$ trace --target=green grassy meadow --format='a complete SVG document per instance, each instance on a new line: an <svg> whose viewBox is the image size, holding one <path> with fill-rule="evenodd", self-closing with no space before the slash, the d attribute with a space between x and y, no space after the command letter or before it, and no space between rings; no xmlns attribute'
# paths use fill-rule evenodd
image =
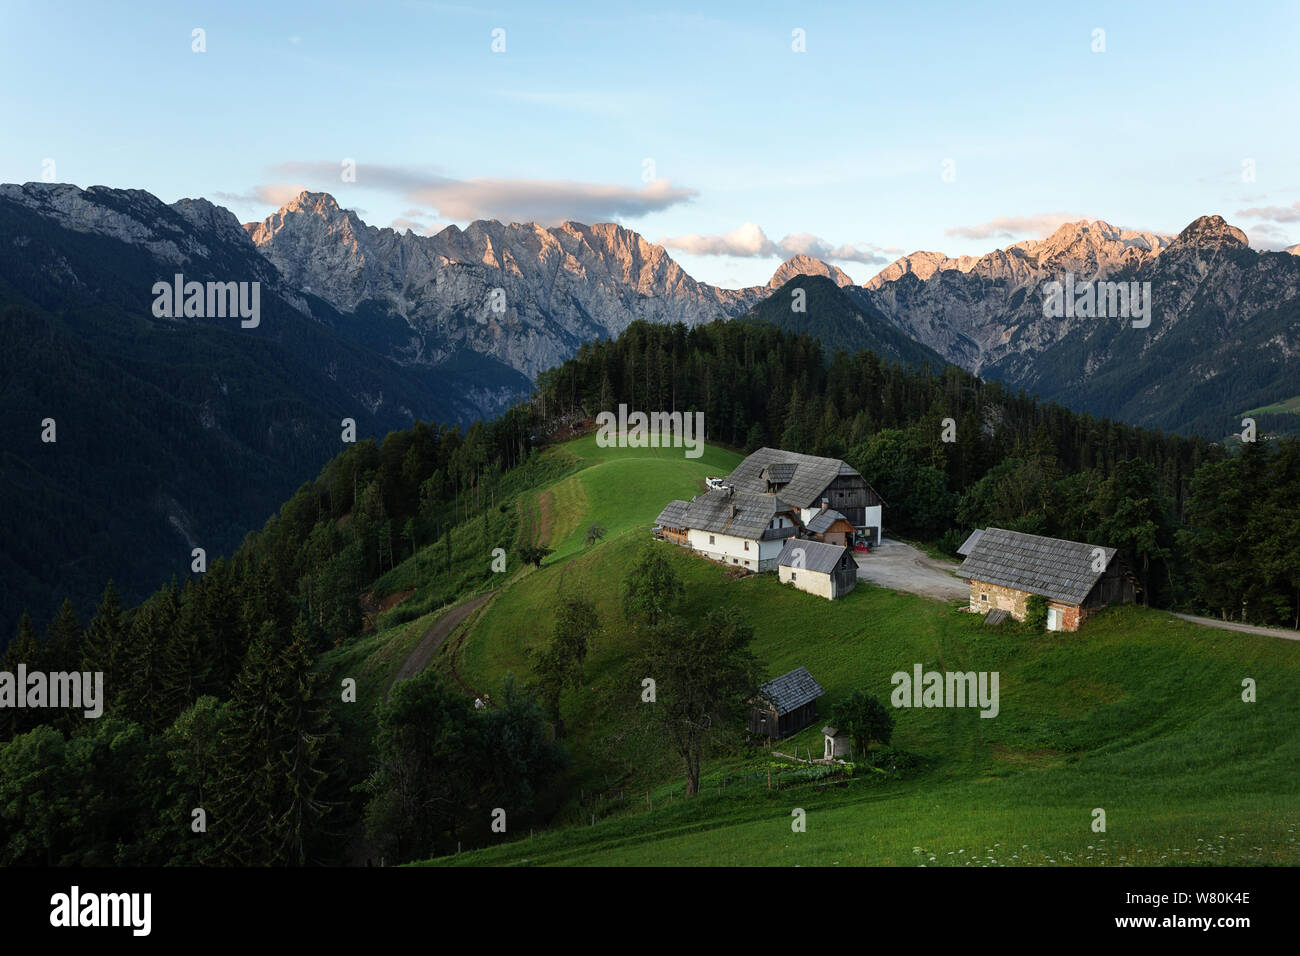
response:
<svg viewBox="0 0 1300 956"><path fill-rule="evenodd" d="M707 759L702 795L685 801L679 763L647 721L639 675L631 667L638 640L620 618L621 582L666 501L699 493L704 475L728 473L741 456L715 447L693 461L676 449L600 449L589 436L550 452L575 457L578 463L555 481L521 492L512 513L555 551L540 568L514 569L449 654L463 683L477 693L496 693L507 675L529 677L527 650L548 639L556 596L576 591L594 602L604 627L587 660L585 686L563 698L567 746L573 759L568 799L548 830L503 836L501 845L430 862L443 864L710 865L1027 865L1294 864L1300 861L1300 645L1284 640L1199 627L1159 611L1130 606L1108 609L1073 634L1034 632L1010 622L995 629L954 606L862 583L846 598L831 602L782 586L772 574L727 579L724 568L660 542L687 587L681 613L691 619L717 606L739 606L755 629L754 651L771 677L805 665L826 691L819 714L858 688L890 700L892 674L921 664L925 670L999 672L998 717L981 719L978 708L896 708L893 747L918 759L915 768L797 784L761 746L740 746ZM376 654L394 671L414 630L369 636L370 651L353 644L359 667ZM822 752L821 720L776 749ZM593 521L608 529L604 540L587 547L584 532ZM1256 681L1257 702L1242 702L1242 679ZM794 809L806 811L806 832L791 831ZM1093 830L1095 809L1105 810L1106 832ZM776 763L779 788L767 789L767 773ZM401 627L423 630L434 617L428 615Z"/></svg>

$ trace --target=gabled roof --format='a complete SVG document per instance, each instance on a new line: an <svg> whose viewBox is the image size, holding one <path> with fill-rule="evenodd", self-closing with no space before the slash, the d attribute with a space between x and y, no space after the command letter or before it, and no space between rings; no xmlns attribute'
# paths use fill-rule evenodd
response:
<svg viewBox="0 0 1300 956"><path fill-rule="evenodd" d="M687 527L686 520L689 503L683 500L673 500L667 505L655 520L655 524L676 529L683 529Z"/></svg>
<svg viewBox="0 0 1300 956"><path fill-rule="evenodd" d="M752 494L738 491L730 495L726 489L716 489L695 497L687 507L684 528L731 535L743 538L782 537L791 533L789 529L767 535L769 524L778 512L789 512L793 510L774 494Z"/></svg>
<svg viewBox="0 0 1300 956"><path fill-rule="evenodd" d="M1082 604L1116 554L1115 549L1083 543L1028 534L990 527L982 531L957 573L961 577L1020 590L1072 604ZM1102 571L1095 570L1094 552L1100 550Z"/></svg>
<svg viewBox="0 0 1300 956"><path fill-rule="evenodd" d="M845 546L804 539L792 539L786 541L778 559L778 566L797 567L801 569L823 573L829 573L836 568L845 552L850 550ZM803 552L803 565L795 565L795 552L801 548Z"/></svg>
<svg viewBox="0 0 1300 956"><path fill-rule="evenodd" d="M788 482L780 490L781 499L801 509L812 506L835 478L844 475L861 477L857 471L839 459L825 458L765 447L757 450L742 461L727 479L727 483L736 485L737 490L758 493L767 491L767 478L764 473L766 468L770 474L772 466L787 464L795 465ZM785 473L783 468L777 473Z"/></svg>
<svg viewBox="0 0 1300 956"><path fill-rule="evenodd" d="M789 713L824 695L825 692L803 666L759 686L759 695L771 703L779 716Z"/></svg>
<svg viewBox="0 0 1300 956"><path fill-rule="evenodd" d="M982 529L977 529L971 533L965 541L957 550L958 554L964 556L969 555L971 551L979 540L983 532Z"/></svg>
<svg viewBox="0 0 1300 956"><path fill-rule="evenodd" d="M842 731L833 726L828 725L822 728L822 733L825 735L833 738L841 736L847 736L847 731Z"/></svg>
<svg viewBox="0 0 1300 956"><path fill-rule="evenodd" d="M832 509L824 508L806 522L806 529L816 534L823 534L830 529L836 521L849 521L841 512Z"/></svg>

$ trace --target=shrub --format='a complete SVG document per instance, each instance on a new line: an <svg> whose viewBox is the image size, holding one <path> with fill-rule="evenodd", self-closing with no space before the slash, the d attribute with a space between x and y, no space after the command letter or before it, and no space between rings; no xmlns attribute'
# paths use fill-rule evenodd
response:
<svg viewBox="0 0 1300 956"><path fill-rule="evenodd" d="M1035 630L1043 630L1046 626L1048 615L1048 608L1046 599L1039 595L1030 595L1026 602L1026 614L1024 622L1027 626Z"/></svg>

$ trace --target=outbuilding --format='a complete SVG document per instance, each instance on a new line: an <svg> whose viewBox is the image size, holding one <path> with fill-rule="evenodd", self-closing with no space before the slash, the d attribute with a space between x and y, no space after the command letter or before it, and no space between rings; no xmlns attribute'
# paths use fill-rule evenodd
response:
<svg viewBox="0 0 1300 956"><path fill-rule="evenodd" d="M812 724L816 718L816 700L826 693L803 666L761 685L752 702L749 732L775 739L785 738Z"/></svg>
<svg viewBox="0 0 1300 956"><path fill-rule="evenodd" d="M1133 576L1124 568L1114 548L1005 530L993 527L975 531L958 550L966 557L957 574L970 582L970 610L983 614L1000 608L1017 620L1025 620L1029 596L1038 595L1046 599L1048 610L1047 629L1053 631L1076 631L1088 615L1112 603L1133 603L1137 589Z"/></svg>
<svg viewBox="0 0 1300 956"><path fill-rule="evenodd" d="M850 545L854 539L856 529L843 514L829 507L827 501L823 499L822 508L805 523L805 529L815 539L829 544Z"/></svg>
<svg viewBox="0 0 1300 956"><path fill-rule="evenodd" d="M830 544L813 540L795 538L787 540L777 560L778 577L781 583L789 583L804 591L833 600L847 594L857 585L857 565L851 549L841 544Z"/></svg>
<svg viewBox="0 0 1300 956"><path fill-rule="evenodd" d="M847 756L850 751L850 738L848 733L840 730L833 726L825 726L822 730L825 742L824 759L832 759Z"/></svg>

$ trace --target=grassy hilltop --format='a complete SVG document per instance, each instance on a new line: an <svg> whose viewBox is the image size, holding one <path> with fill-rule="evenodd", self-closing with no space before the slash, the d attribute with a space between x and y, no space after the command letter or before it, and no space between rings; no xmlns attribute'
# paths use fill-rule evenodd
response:
<svg viewBox="0 0 1300 956"><path fill-rule="evenodd" d="M1107 610L1075 634L1035 633L1013 626L993 629L954 606L863 584L834 603L782 586L772 574L730 579L724 568L661 543L688 590L680 612L690 619L721 605L741 607L756 630L753 648L770 677L804 665L826 690L819 713L859 688L889 700L891 674L919 663L927 670L1000 672L1000 714L984 720L977 709L896 709L893 747L918 759L916 766L893 773L855 774L852 780L794 783L788 767L754 747L707 760L700 796L686 802L678 761L646 727L639 676L628 671L636 641L619 614L622 579L666 501L700 492L704 475L728 473L741 456L711 446L700 459L685 459L681 449L601 449L590 436L547 450L544 479L497 512L519 544L538 543L554 549L541 568L519 568L515 555L485 603L446 639L431 663L474 694L497 694L506 675L528 679L527 651L548 637L557 596L574 591L595 602L604 629L587 659L584 687L562 699L573 769L549 830L501 835L502 845L431 862L465 864L1086 865L1300 863L1300 737L1300 646L1284 640L1203 628L1158 611L1129 606ZM382 691L425 632L447 611L441 608L394 625L336 651L330 664L359 668L364 686ZM487 563L491 547L473 519L457 531L457 552ZM422 594L416 569L429 560L425 549L389 575L388 589ZM821 752L820 721L777 749ZM603 540L587 546L586 528L595 521L607 528ZM791 832L792 809L807 811L807 832ZM1246 676L1258 683L1258 702L1240 700ZM1093 832L1093 808L1105 809L1107 832ZM767 773L774 766L785 786L768 790Z"/></svg>

